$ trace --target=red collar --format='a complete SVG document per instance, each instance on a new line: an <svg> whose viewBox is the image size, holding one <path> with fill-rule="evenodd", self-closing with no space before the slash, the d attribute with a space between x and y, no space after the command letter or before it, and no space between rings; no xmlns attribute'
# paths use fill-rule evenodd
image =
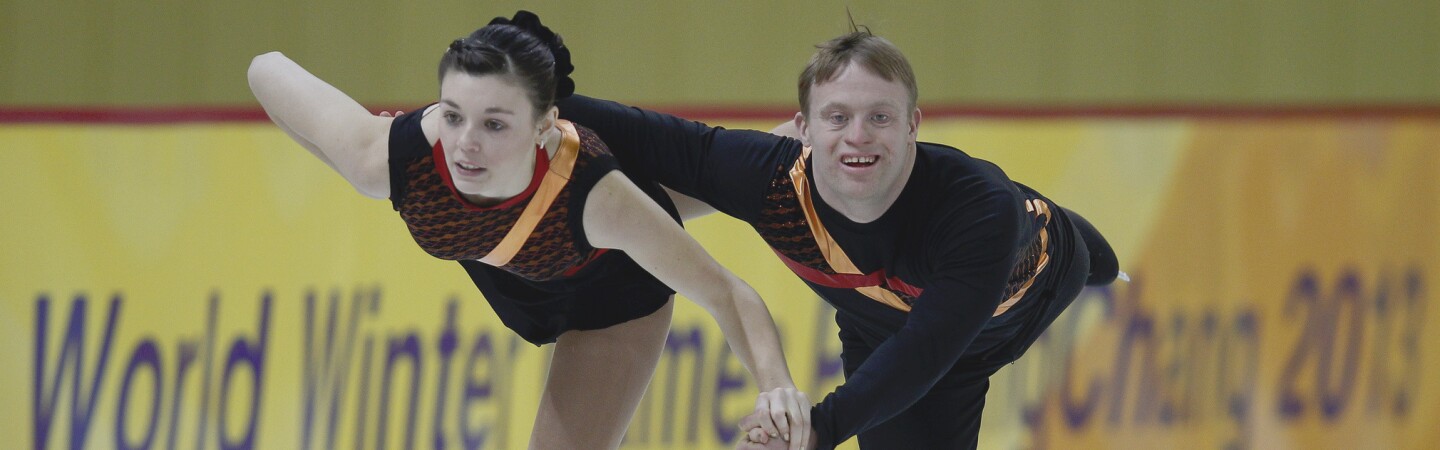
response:
<svg viewBox="0 0 1440 450"><path fill-rule="evenodd" d="M544 175L549 170L549 156L542 147L536 145L535 169L529 186L521 193L499 204L491 206L479 206L464 198L454 185L442 145L438 139L432 150L436 169L444 184L448 187L452 194L466 209L474 211L488 211L509 208L528 200L537 190Z"/></svg>

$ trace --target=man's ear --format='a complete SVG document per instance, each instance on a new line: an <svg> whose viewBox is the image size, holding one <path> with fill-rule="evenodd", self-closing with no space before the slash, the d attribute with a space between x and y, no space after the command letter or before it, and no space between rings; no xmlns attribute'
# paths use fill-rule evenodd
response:
<svg viewBox="0 0 1440 450"><path fill-rule="evenodd" d="M922 118L922 114L920 109L917 106L912 113L909 128L909 139L911 143L915 143L918 139L918 127Z"/></svg>
<svg viewBox="0 0 1440 450"><path fill-rule="evenodd" d="M794 123L797 130L800 134L799 138L804 146L809 147L811 146L808 135L808 125L803 112L796 112L794 119Z"/></svg>

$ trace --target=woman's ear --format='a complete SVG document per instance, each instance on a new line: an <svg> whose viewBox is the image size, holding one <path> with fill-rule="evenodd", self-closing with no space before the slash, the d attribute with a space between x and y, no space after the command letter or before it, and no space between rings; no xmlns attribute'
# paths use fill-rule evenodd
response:
<svg viewBox="0 0 1440 450"><path fill-rule="evenodd" d="M542 147L550 133L556 126L558 119L558 107L552 106L543 114L536 124L536 145Z"/></svg>
<svg viewBox="0 0 1440 450"><path fill-rule="evenodd" d="M539 124L539 131L543 133L555 126L558 119L558 107L551 106L545 113Z"/></svg>

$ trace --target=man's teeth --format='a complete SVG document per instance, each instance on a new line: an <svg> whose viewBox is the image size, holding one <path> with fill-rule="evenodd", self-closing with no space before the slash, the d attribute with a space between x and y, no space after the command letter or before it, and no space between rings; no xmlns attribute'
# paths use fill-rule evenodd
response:
<svg viewBox="0 0 1440 450"><path fill-rule="evenodd" d="M457 163L457 167L458 166L463 169L470 170L478 170L481 168L478 166L473 166L462 163Z"/></svg>
<svg viewBox="0 0 1440 450"><path fill-rule="evenodd" d="M856 156L844 157L842 161L845 164L873 164L878 158L878 156L872 156Z"/></svg>

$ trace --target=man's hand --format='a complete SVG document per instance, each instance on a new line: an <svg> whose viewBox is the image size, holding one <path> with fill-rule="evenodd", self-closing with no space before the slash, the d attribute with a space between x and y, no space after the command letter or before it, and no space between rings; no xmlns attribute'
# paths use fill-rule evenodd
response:
<svg viewBox="0 0 1440 450"><path fill-rule="evenodd" d="M756 412L742 419L739 428L743 433L737 444L737 449L755 450L763 449L784 450L811 450L815 448L816 444L812 436L813 431L807 423L803 428L792 425L790 437L794 439L785 439L784 436L774 435L764 429L761 424L772 421L770 411L757 408Z"/></svg>
<svg viewBox="0 0 1440 450"><path fill-rule="evenodd" d="M793 388L778 388L762 393L758 396L754 413L745 419L754 418L754 423L747 425L747 420L742 420L740 431L750 434L756 429L769 436L763 439L756 439L755 442L765 443L771 438L778 438L789 443L788 450L804 450L811 439L810 413L812 405L804 393Z"/></svg>
<svg viewBox="0 0 1440 450"><path fill-rule="evenodd" d="M789 450L791 444L778 437L772 439L768 433L757 425L762 421L767 420L767 413L757 412L743 418L740 427L742 434L737 443L736 450Z"/></svg>
<svg viewBox="0 0 1440 450"><path fill-rule="evenodd" d="M788 444L780 439L769 440L768 443L762 443L751 440L748 435L741 437L737 443L736 450L786 450Z"/></svg>

